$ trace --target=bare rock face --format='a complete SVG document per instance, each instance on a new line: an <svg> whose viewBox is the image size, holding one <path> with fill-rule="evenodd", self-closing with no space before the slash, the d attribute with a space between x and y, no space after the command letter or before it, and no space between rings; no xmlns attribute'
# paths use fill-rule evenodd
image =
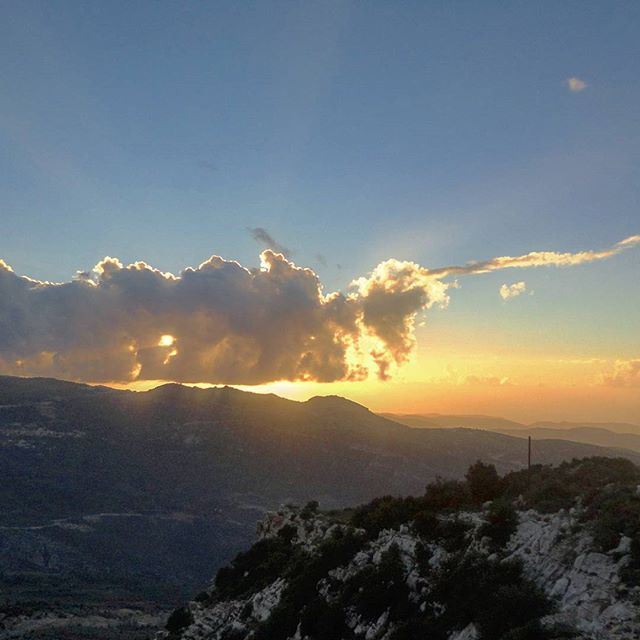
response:
<svg viewBox="0 0 640 640"><path fill-rule="evenodd" d="M591 537L580 527L576 510L543 517L534 511L528 511L520 514L520 524L509 544L510 557L518 557L523 561L527 575L556 600L559 610L556 618L571 623L588 638L600 638L623 639L640 638L640 620L639 595L634 591L626 590L620 578L620 571L629 561L630 539L623 536L617 548L607 554L594 551Z"/></svg>
<svg viewBox="0 0 640 640"><path fill-rule="evenodd" d="M506 547L499 552L491 550L478 531L482 518L480 513L463 513L458 516L469 524L468 549L500 562L520 559L526 576L556 602L556 612L542 619L543 627L550 628L561 624L574 629L575 640L632 640L640 637L640 589L627 589L620 577L620 571L629 561L630 540L623 537L618 548L607 554L596 552L590 537L579 522L576 510L546 516L531 510L519 513L519 524ZM336 585L344 584L365 568L378 566L389 549L394 548L399 555L410 600L418 606L424 601L433 585L420 567L420 549L427 549L428 564L435 573L452 554L435 543L426 544L405 524L396 529L381 531L375 539L369 541L346 563L331 570L328 576L317 584L316 593L330 601ZM267 620L279 603L288 582L281 576L269 585L247 598L215 602L215 586L211 590L211 603L192 602L189 606L193 614L194 622L176 634L162 632L156 638L194 640L251 639L258 624ZM355 530L347 525L333 522L322 514L303 515L301 509L288 506L268 515L258 526L258 540L278 537L287 527L293 543L312 553L337 530ZM367 640L391 640L397 627L386 610L374 620L366 619L355 610L344 611L346 624L356 638ZM481 640L481 633L472 622L449 635L449 640ZM291 640L305 640L299 625Z"/></svg>

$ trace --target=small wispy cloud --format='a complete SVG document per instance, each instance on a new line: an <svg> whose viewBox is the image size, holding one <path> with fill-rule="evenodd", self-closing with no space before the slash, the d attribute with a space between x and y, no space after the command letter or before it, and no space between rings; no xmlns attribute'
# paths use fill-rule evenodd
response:
<svg viewBox="0 0 640 640"><path fill-rule="evenodd" d="M571 92L580 92L585 90L589 85L583 80L577 77L573 76L566 79L565 83Z"/></svg>
<svg viewBox="0 0 640 640"><path fill-rule="evenodd" d="M450 266L429 270L430 275L440 277L455 275L470 275L487 273L508 268L525 268L549 266L566 267L604 260L640 245L640 235L634 235L626 238L605 249L599 250L586 250L573 253L567 252L545 251L535 251L519 256L501 256L482 261L474 261L461 266Z"/></svg>
<svg viewBox="0 0 640 640"><path fill-rule="evenodd" d="M269 249L277 253L279 253L288 258L294 253L285 246L276 241L270 233L265 229L261 227L247 229L253 239L265 249Z"/></svg>
<svg viewBox="0 0 640 640"><path fill-rule="evenodd" d="M507 300L516 297L520 295L526 291L526 284L523 280L509 285L505 283L500 287L499 292L503 300Z"/></svg>
<svg viewBox="0 0 640 640"><path fill-rule="evenodd" d="M615 362L612 370L605 373L601 376L601 381L605 386L620 387L640 387L640 358L635 359L619 360Z"/></svg>

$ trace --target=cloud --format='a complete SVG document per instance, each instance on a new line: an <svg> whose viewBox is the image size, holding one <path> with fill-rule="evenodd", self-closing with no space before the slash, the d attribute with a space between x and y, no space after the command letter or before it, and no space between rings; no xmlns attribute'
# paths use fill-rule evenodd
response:
<svg viewBox="0 0 640 640"><path fill-rule="evenodd" d="M523 280L510 285L506 284L502 284L499 290L500 295L504 301L516 297L520 295L526 291L526 284Z"/></svg>
<svg viewBox="0 0 640 640"><path fill-rule="evenodd" d="M415 326L424 310L447 306L451 290L457 288L457 282L444 280L449 276L481 273L511 267L579 264L611 256L640 243L640 236L632 236L603 251L575 253L536 252L515 258L501 257L457 267L430 270L416 263L389 259L379 264L369 274L353 281L347 292L325 293L318 275L311 269L300 267L272 249L262 251L260 268L249 268L214 255L196 268L187 268L178 274L164 273L141 261L125 266L118 260L107 256L90 271L80 271L70 282L50 283L19 275L0 259L0 372L17 375L40 375L95 382L127 382L135 380L166 380L250 385L282 380L361 380L373 374L385 380L410 358L415 345ZM637 361L631 361L611 377L611 385L637 377Z"/></svg>
<svg viewBox="0 0 640 640"><path fill-rule="evenodd" d="M577 77L570 77L565 80L565 82L571 92L580 92L586 89L588 85L585 81Z"/></svg>
<svg viewBox="0 0 640 640"><path fill-rule="evenodd" d="M513 384L508 377L487 376L467 375L464 380L464 384L478 386L513 386Z"/></svg>
<svg viewBox="0 0 640 640"><path fill-rule="evenodd" d="M613 371L603 374L601 380L604 385L615 387L640 387L640 358L636 359L618 360L614 363Z"/></svg>
<svg viewBox="0 0 640 640"><path fill-rule="evenodd" d="M288 258L292 256L293 252L286 247L277 242L267 231L266 229L259 227L254 228L248 228L249 233L255 241L266 249L272 250L276 253L279 253Z"/></svg>
<svg viewBox="0 0 640 640"><path fill-rule="evenodd" d="M509 256L495 257L485 261L470 262L462 266L452 266L435 269L429 272L432 276L443 277L454 275L476 275L509 268L526 268L548 266L574 266L610 258L624 251L640 245L640 235L634 235L626 238L608 248L599 251L587 250L574 253L549 251L535 251L515 257Z"/></svg>
<svg viewBox="0 0 640 640"><path fill-rule="evenodd" d="M0 263L0 368L4 373L52 376L98 382L149 379L240 384L255 384L278 380L305 380L328 381L361 379L374 372L385 378L392 367L405 361L413 345L413 317L422 309L446 301L447 284L431 279L419 265L390 261L380 264L369 277L361 278L349 294L335 293L325 295L317 275L310 269L301 268L269 249L261 253L261 268L247 269L237 263L214 256L196 268L187 268L176 276L139 262L125 266L115 258L105 257L89 274L58 285L16 275L5 263Z"/></svg>

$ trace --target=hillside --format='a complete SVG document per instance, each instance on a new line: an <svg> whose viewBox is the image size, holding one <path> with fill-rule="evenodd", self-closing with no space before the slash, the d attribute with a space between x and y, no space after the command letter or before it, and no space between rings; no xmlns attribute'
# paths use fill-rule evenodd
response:
<svg viewBox="0 0 640 640"><path fill-rule="evenodd" d="M338 397L320 397L297 403L274 396L246 393L230 388L199 389L168 384L143 394L51 380L0 378L0 474L12 481L0 484L0 588L10 604L59 602L62 607L101 605L102 609L134 607L146 616L180 602L209 581L210 574L251 541L257 521L267 512L286 502L303 503L315 498L328 510L365 502L379 495L420 494L434 477L457 478L478 458L493 463L502 474L526 465L526 444L518 437L472 429L413 429L376 415L360 405ZM593 455L618 456L617 450L558 440L541 440L535 442L534 461L550 463ZM640 463L639 453L626 451L626 458Z"/></svg>
<svg viewBox="0 0 640 640"><path fill-rule="evenodd" d="M518 422L495 416L477 415L450 415L433 413L425 414L405 414L381 413L382 416L409 426L419 428L468 428L493 430L508 429L517 429L526 427L527 426Z"/></svg>
<svg viewBox="0 0 640 640"><path fill-rule="evenodd" d="M429 485L422 496L406 500L384 497L346 513L321 513L314 502L303 508L285 507L267 516L259 526L257 542L216 575L211 587L169 617L166 631L157 638L191 640L288 640L354 640L359 638L395 640L536 640L568 638L584 640L629 640L640 637L640 499L638 493L639 469L627 461L592 458L552 467L536 467L530 476L520 471L499 478L493 467L479 463L470 468L464 482L437 482Z"/></svg>

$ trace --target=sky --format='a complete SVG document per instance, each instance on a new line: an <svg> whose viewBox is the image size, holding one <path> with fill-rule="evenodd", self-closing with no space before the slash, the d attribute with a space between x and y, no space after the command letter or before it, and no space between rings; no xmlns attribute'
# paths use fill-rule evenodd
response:
<svg viewBox="0 0 640 640"><path fill-rule="evenodd" d="M521 420L614 420L640 423L640 246L616 244L640 234L640 5L636 2L381 2L54 3L25 1L0 3L0 373L43 375L145 388L161 380L238 385L298 399L337 392L377 410L498 414ZM469 268L438 275L444 267L544 251L524 267L502 266L479 274ZM604 251L604 257L569 260L557 256Z"/></svg>

